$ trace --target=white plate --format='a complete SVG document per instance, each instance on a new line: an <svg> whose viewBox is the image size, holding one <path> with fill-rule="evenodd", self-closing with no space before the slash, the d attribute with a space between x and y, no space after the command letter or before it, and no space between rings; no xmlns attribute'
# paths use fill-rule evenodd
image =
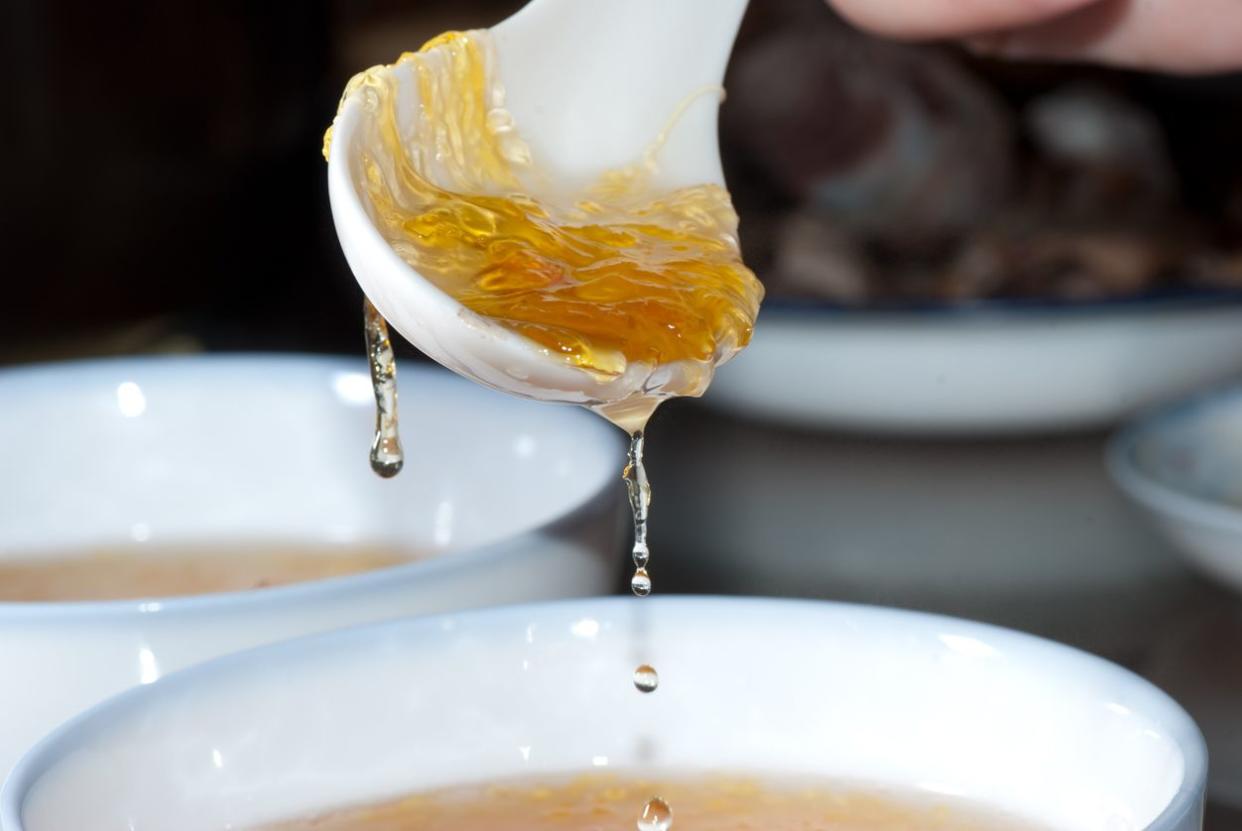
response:
<svg viewBox="0 0 1242 831"><path fill-rule="evenodd" d="M1242 592L1242 388L1237 387L1207 394L1148 416L1117 435L1110 444L1108 456L1109 470L1122 489L1150 516L1157 528L1203 572Z"/></svg>
<svg viewBox="0 0 1242 831"><path fill-rule="evenodd" d="M1242 373L1242 302L1226 301L1151 300L1063 306L1026 306L998 303L956 310L942 309L886 313L770 304L761 315L752 345L718 374L706 401L724 410L783 424L895 434L1008 434L1073 430L1110 425L1142 408Z"/></svg>

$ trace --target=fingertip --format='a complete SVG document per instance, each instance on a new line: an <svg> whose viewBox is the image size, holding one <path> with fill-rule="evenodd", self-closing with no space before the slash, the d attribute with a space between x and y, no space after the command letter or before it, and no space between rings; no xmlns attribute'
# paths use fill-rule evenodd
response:
<svg viewBox="0 0 1242 831"><path fill-rule="evenodd" d="M887 37L912 40L975 36L980 34L1040 23L1091 5L1100 0L829 0L830 4L856 26Z"/></svg>

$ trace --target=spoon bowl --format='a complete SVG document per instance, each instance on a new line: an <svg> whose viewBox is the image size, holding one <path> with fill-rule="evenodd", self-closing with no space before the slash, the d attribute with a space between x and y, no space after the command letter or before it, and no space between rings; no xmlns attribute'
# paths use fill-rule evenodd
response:
<svg viewBox="0 0 1242 831"><path fill-rule="evenodd" d="M653 184L663 191L696 184L723 184L716 129L719 96L693 94L720 85L746 0L536 0L492 29L497 76L506 88L505 103L539 170L566 188L584 186L604 172L638 161L655 140L663 140ZM391 247L373 222L362 177L367 121L372 117L355 89L341 104L328 157L329 192L335 225L346 259L365 294L393 327L428 356L461 375L501 391L544 400L595 406L621 424L608 407L674 383L692 368L674 364L657 367L633 363L621 375L602 375L578 367L534 342L465 307L407 264ZM408 64L385 68L396 80L398 121L418 118L418 90L413 68Z"/></svg>

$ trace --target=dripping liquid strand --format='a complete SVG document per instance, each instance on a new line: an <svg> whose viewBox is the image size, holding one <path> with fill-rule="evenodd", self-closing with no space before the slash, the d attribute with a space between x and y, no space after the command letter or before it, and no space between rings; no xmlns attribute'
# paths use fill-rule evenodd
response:
<svg viewBox="0 0 1242 831"><path fill-rule="evenodd" d="M646 567L649 560L649 550L647 540L647 523L651 492L643 462L644 434L642 430L632 433L627 465L623 471L633 518L634 538L632 553L635 570L631 583L634 594L641 597L649 594L652 586Z"/></svg>
<svg viewBox="0 0 1242 831"><path fill-rule="evenodd" d="M649 561L649 548L647 540L648 513L651 496L651 491L643 460L645 438L643 430L638 429L631 436L627 464L623 472L633 518L634 538L632 557L635 568L631 581L631 588L636 597L646 597L652 592L652 582L646 567ZM669 804L658 796L654 796L644 805L636 823L637 831L670 831L673 815ZM642 664L634 670L633 681L636 689L642 694L650 694L658 688L660 678L655 668L648 664Z"/></svg>
<svg viewBox="0 0 1242 831"><path fill-rule="evenodd" d="M373 391L376 403L376 429L370 453L370 462L373 472L384 478L391 478L401 471L403 464L403 453L398 433L397 390L396 385L396 364L387 324L383 317L368 299L364 299L364 325L368 360Z"/></svg>

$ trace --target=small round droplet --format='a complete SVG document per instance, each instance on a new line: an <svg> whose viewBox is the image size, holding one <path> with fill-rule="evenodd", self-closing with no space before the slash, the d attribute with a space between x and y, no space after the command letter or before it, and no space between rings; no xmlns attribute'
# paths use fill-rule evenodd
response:
<svg viewBox="0 0 1242 831"><path fill-rule="evenodd" d="M639 597L645 597L650 594L652 587L652 581L645 568L639 567L635 571L631 581L631 587L634 594Z"/></svg>
<svg viewBox="0 0 1242 831"><path fill-rule="evenodd" d="M400 472L403 466L403 460L398 460L391 462L372 459L372 470L382 478L387 479L394 477Z"/></svg>
<svg viewBox="0 0 1242 831"><path fill-rule="evenodd" d="M634 565L638 568L645 568L649 560L649 549L646 542L636 542L633 547L632 554Z"/></svg>
<svg viewBox="0 0 1242 831"><path fill-rule="evenodd" d="M651 693L657 689L659 682L659 677L657 672L651 665L643 664L636 668L633 677L635 687L641 692L646 693Z"/></svg>
<svg viewBox="0 0 1242 831"><path fill-rule="evenodd" d="M398 439L376 436L370 454L370 462L372 470L382 478L392 478L400 472L403 466L403 453Z"/></svg>
<svg viewBox="0 0 1242 831"><path fill-rule="evenodd" d="M669 805L662 799L654 796L644 807L641 815L636 823L638 831L668 831L672 824L673 814Z"/></svg>

